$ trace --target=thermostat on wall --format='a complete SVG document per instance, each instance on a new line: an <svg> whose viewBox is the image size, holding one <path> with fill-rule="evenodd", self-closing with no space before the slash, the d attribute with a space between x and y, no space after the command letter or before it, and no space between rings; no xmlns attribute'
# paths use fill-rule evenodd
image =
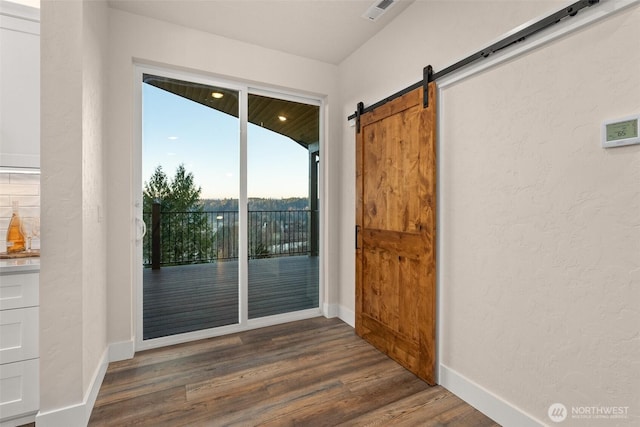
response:
<svg viewBox="0 0 640 427"><path fill-rule="evenodd" d="M619 119L604 121L602 125L601 138L603 148L608 148L636 144L640 144L640 114Z"/></svg>

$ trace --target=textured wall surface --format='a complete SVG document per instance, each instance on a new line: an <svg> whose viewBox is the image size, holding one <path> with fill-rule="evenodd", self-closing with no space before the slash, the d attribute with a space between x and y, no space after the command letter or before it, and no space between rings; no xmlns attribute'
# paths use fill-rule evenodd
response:
<svg viewBox="0 0 640 427"><path fill-rule="evenodd" d="M46 414L82 403L94 378L106 349L106 229L98 213L105 205L105 178L103 164L103 107L105 97L102 56L106 54L106 2L45 2L41 9L42 81L41 203L42 247L40 284L41 414L45 414L39 421L51 423Z"/></svg>
<svg viewBox="0 0 640 427"><path fill-rule="evenodd" d="M639 146L604 150L599 146L601 121L640 112L640 11L638 5L445 89L440 104L440 239L443 249L437 256L440 269L441 364L470 380L490 394L545 424L552 424L546 413L552 402L564 403L570 411L573 406L629 406L629 418L617 420L566 420L563 425L637 425L640 412L639 343L640 257L640 150ZM357 101L370 104L419 80L422 67L431 63L437 71L498 38L507 31L553 10L568 2L417 2L339 66L344 117L354 112ZM354 129L344 122L341 221L343 236L352 236L354 212ZM353 242L346 238L341 241L341 306L354 310Z"/></svg>
<svg viewBox="0 0 640 427"><path fill-rule="evenodd" d="M600 147L600 122L640 112L640 8L636 7L577 32L522 57L446 89L442 133L443 214L447 225L442 229L445 251L441 254L444 278L441 284L444 319L441 362L547 423L547 408L556 401L567 406L626 406L639 418L640 368L639 350L640 292L640 145L606 150ZM562 425L613 425L610 420L569 419ZM621 425L637 425L637 418L617 421ZM627 66L620 66L623 51Z"/></svg>
<svg viewBox="0 0 640 427"><path fill-rule="evenodd" d="M82 329L83 325L82 294L83 232L82 173L82 60L81 50L82 4L74 2L46 2L41 9L41 233L42 245L40 287L40 345L41 413L81 402L83 397Z"/></svg>
<svg viewBox="0 0 640 427"><path fill-rule="evenodd" d="M83 361L83 387L85 391L89 388L107 345L106 306L107 261L106 250L107 235L105 213L107 208L106 201L105 145L107 138L106 129L107 65L108 11L106 2L98 1L84 2L83 13L83 91L82 95L83 111L83 264Z"/></svg>

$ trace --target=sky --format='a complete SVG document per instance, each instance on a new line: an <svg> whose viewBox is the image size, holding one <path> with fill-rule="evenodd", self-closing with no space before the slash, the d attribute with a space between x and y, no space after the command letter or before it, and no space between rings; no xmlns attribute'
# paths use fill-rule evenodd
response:
<svg viewBox="0 0 640 427"><path fill-rule="evenodd" d="M201 198L208 199L239 198L239 119L147 84L143 84L143 123L142 170L143 186L159 164L171 180L181 162L187 171L193 174L196 186L202 187ZM247 136L248 197L275 198L308 197L308 151L289 138L249 123Z"/></svg>

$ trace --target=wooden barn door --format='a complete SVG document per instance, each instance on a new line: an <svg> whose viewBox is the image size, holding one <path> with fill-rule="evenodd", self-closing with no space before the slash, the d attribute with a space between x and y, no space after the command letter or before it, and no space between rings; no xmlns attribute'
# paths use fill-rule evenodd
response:
<svg viewBox="0 0 640 427"><path fill-rule="evenodd" d="M431 385L435 383L435 305L436 157L436 115L435 82L429 84L429 107L423 108L423 89L416 89L361 116L360 131L356 136L356 333Z"/></svg>

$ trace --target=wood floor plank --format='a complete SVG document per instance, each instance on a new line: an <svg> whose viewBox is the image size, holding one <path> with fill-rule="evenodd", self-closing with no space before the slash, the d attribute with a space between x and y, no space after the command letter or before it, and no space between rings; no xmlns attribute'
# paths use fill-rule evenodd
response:
<svg viewBox="0 0 640 427"><path fill-rule="evenodd" d="M343 424L337 424L340 426L359 425L357 426L384 426L395 425L406 418L415 421L421 418L415 414L424 407L433 407L434 402L448 397L450 393L440 387L436 386L415 393L386 405L377 408L362 415L352 419Z"/></svg>
<svg viewBox="0 0 640 427"><path fill-rule="evenodd" d="M319 317L302 321L141 352L130 360L114 363L109 366L90 419L89 426L260 426L373 426L402 425L415 426L496 427L496 423L442 387L431 387L358 337L352 328L339 320Z"/></svg>

